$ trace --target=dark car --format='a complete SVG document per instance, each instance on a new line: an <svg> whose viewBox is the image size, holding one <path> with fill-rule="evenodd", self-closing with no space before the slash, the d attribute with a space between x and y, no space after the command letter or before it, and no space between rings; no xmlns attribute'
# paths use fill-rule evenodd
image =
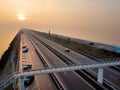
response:
<svg viewBox="0 0 120 90"><path fill-rule="evenodd" d="M22 70L24 71L28 71L29 69L29 67L25 66L24 65Z"/></svg>
<svg viewBox="0 0 120 90"><path fill-rule="evenodd" d="M34 76L26 76L24 79L24 84L27 88L34 80Z"/></svg>
<svg viewBox="0 0 120 90"><path fill-rule="evenodd" d="M89 42L89 45L93 45L95 44L91 42L90 44Z"/></svg>
<svg viewBox="0 0 120 90"><path fill-rule="evenodd" d="M30 64L26 64L28 65L24 65L27 66L30 70L32 67L32 65Z"/></svg>
<svg viewBox="0 0 120 90"><path fill-rule="evenodd" d="M23 51L22 49L23 53L24 53L28 52L29 48L25 47L24 49L23 47Z"/></svg>
<svg viewBox="0 0 120 90"><path fill-rule="evenodd" d="M34 80L34 75L30 76L25 76L24 79L24 83L25 87L28 87ZM27 71L31 70L32 66L31 64L26 64L28 65L23 65L23 71Z"/></svg>
<svg viewBox="0 0 120 90"><path fill-rule="evenodd" d="M23 69L21 70L26 71L27 71L31 70L32 66L31 64L26 64L24 66L23 64Z"/></svg>

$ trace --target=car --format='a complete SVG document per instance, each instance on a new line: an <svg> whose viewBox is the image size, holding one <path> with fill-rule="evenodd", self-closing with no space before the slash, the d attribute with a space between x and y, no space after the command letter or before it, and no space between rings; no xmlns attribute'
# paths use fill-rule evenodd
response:
<svg viewBox="0 0 120 90"><path fill-rule="evenodd" d="M27 66L30 70L32 67L32 65L30 64L26 64L23 66Z"/></svg>
<svg viewBox="0 0 120 90"><path fill-rule="evenodd" d="M94 45L94 43L90 42L89 45Z"/></svg>
<svg viewBox="0 0 120 90"><path fill-rule="evenodd" d="M29 48L28 47L24 47L26 48L23 48L22 52L23 50L23 54L24 53L28 52Z"/></svg>
<svg viewBox="0 0 120 90"><path fill-rule="evenodd" d="M28 52L29 48L28 49L27 45L24 45L22 48L23 53Z"/></svg>
<svg viewBox="0 0 120 90"><path fill-rule="evenodd" d="M24 83L25 87L28 87L34 80L34 75L30 76L25 76L24 79Z"/></svg>
<svg viewBox="0 0 120 90"><path fill-rule="evenodd" d="M23 69L23 71L27 71L31 70L32 66L31 64L24 64L23 67L22 71Z"/></svg>
<svg viewBox="0 0 120 90"><path fill-rule="evenodd" d="M66 47L65 52L69 52L71 51L67 48Z"/></svg>
<svg viewBox="0 0 120 90"><path fill-rule="evenodd" d="M23 71L28 71L29 69L29 67L27 66L23 66L23 70L22 68Z"/></svg>

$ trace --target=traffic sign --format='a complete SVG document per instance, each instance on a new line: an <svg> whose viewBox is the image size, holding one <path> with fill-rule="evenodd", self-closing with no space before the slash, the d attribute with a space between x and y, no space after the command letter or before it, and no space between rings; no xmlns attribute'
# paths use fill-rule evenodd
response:
<svg viewBox="0 0 120 90"><path fill-rule="evenodd" d="M118 46L115 48L115 52L120 53L120 46Z"/></svg>

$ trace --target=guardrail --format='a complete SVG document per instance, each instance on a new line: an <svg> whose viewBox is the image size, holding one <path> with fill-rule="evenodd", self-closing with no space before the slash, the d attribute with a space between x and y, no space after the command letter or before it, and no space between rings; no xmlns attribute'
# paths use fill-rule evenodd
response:
<svg viewBox="0 0 120 90"><path fill-rule="evenodd" d="M14 74L13 76L8 79L4 79L4 81L0 82L0 90L2 90L12 83L18 78L20 77L16 75L18 74Z"/></svg>
<svg viewBox="0 0 120 90"><path fill-rule="evenodd" d="M79 63L81 64L71 65L64 66L52 67L48 67L40 69L28 70L30 71L23 72L23 76L31 75L35 74L33 75L45 74L54 73L61 72L70 71L77 70L81 70L93 68L106 67L115 65L119 65L120 64L120 60L119 62L116 62L112 63L114 62L109 63L111 62L106 63L108 62L104 63L99 63L87 64L83 64ZM21 74L20 72L19 74Z"/></svg>
<svg viewBox="0 0 120 90"><path fill-rule="evenodd" d="M40 75L54 73L61 72L70 71L84 69L94 68L105 67L109 66L118 65L120 64L120 60L119 62L117 61L118 62L113 62L109 63L111 62L101 63L94 63L90 65L91 64L85 64L87 65L83 64L79 63L81 64L72 65L62 66L54 67L50 67L39 69L31 70L24 72L16 72L16 74L15 74L10 78L8 79L10 80L4 80L4 82L0 82L0 90L1 90L17 79L21 76L25 76L36 75Z"/></svg>

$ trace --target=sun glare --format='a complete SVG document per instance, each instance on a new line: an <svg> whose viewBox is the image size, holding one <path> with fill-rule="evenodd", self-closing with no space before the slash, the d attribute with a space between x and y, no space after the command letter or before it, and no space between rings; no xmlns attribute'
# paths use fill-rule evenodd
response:
<svg viewBox="0 0 120 90"><path fill-rule="evenodd" d="M24 21L26 18L24 14L18 14L18 18L20 21Z"/></svg>

